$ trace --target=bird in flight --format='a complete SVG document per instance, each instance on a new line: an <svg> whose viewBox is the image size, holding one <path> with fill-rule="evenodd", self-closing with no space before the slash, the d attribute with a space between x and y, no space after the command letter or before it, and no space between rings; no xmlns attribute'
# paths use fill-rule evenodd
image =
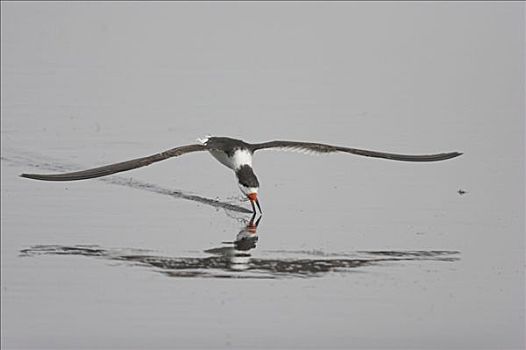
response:
<svg viewBox="0 0 526 350"><path fill-rule="evenodd" d="M249 199L254 213L256 212L256 204L260 212L262 212L258 197L259 181L253 170L252 165L253 156L256 151L268 149L284 150L323 154L337 152L341 152L358 155L399 161L420 162L429 162L447 160L458 156L463 153L456 152L422 155L412 155L388 153L317 143L289 141L274 141L251 144L238 139L223 137L207 137L203 139L198 139L199 143L176 147L153 155L80 171L55 174L21 174L20 176L27 178L48 181L71 181L95 178L109 175L142 167L170 158L194 152L207 151L222 164L234 171L237 178L239 187L242 193Z"/></svg>

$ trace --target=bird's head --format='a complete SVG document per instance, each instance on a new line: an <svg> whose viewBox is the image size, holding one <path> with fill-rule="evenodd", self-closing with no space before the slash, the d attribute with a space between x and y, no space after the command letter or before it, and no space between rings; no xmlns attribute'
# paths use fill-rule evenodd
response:
<svg viewBox="0 0 526 350"><path fill-rule="evenodd" d="M258 198L258 194L259 184L258 180L252 169L250 165L241 165L236 171L236 175L238 179L238 184L241 191L250 201L252 206L253 211L255 212L255 206L256 204L260 212L262 213Z"/></svg>
<svg viewBox="0 0 526 350"><path fill-rule="evenodd" d="M258 191L259 187L252 187L246 186L241 183L238 183L239 187L241 191L249 200L252 206L254 213L256 212L255 210L255 206L256 204L260 212L262 212L260 204L258 198Z"/></svg>

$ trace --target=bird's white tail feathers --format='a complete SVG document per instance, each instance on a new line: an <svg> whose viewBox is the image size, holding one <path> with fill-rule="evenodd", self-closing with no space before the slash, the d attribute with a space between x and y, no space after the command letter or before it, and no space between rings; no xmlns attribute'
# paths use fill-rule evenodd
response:
<svg viewBox="0 0 526 350"><path fill-rule="evenodd" d="M208 134L202 138L198 138L195 140L203 145L205 145L208 141L211 136L212 138L212 135Z"/></svg>

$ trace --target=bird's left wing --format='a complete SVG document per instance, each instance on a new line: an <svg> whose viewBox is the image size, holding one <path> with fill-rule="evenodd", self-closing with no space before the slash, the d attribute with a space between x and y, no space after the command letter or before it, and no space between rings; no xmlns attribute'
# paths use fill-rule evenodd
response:
<svg viewBox="0 0 526 350"><path fill-rule="evenodd" d="M206 146L199 144L192 144L178 147L146 157L138 158L126 161L81 171L56 174L21 174L20 176L33 179L48 181L71 181L95 178L109 175L146 166L159 161L189 153L206 150Z"/></svg>
<svg viewBox="0 0 526 350"><path fill-rule="evenodd" d="M401 161L424 162L441 161L459 156L463 153L455 152L442 153L434 154L418 155L398 154L367 150L316 143L290 141L271 141L252 145L252 152L262 149L277 149L310 153L322 153L343 152L363 156L387 159Z"/></svg>

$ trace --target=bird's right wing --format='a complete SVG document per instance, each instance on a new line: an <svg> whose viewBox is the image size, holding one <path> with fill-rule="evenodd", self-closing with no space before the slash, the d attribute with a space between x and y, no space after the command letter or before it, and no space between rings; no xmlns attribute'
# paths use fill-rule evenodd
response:
<svg viewBox="0 0 526 350"><path fill-rule="evenodd" d="M149 156L130 160L90 169L74 172L55 174L22 174L19 176L34 179L48 181L68 181L81 180L95 178L109 175L146 166L159 161L189 153L206 150L206 146L199 144L194 144L190 145L182 146Z"/></svg>
<svg viewBox="0 0 526 350"><path fill-rule="evenodd" d="M455 152L433 154L417 155L413 155L390 153L346 147L317 143L290 141L271 141L252 145L251 146L253 151L264 149L272 149L318 153L324 153L343 152L363 156L388 159L400 161L423 162L428 162L445 160L456 157L463 153Z"/></svg>

